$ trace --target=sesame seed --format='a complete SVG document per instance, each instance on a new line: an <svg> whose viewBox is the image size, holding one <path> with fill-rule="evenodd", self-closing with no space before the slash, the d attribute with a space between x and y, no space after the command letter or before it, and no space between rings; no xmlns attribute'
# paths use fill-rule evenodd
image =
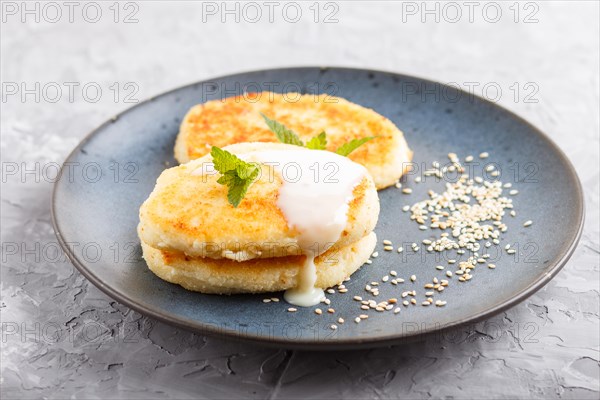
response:
<svg viewBox="0 0 600 400"><path fill-rule="evenodd" d="M394 247L390 245L386 245L385 247L384 245L384 250L387 251L393 251L394 249Z"/></svg>
<svg viewBox="0 0 600 400"><path fill-rule="evenodd" d="M517 195L519 193L518 190L514 189L510 191L509 194L512 195Z"/></svg>
<svg viewBox="0 0 600 400"><path fill-rule="evenodd" d="M424 301L420 304L422 304L422 306L429 306L430 304L430 302L428 301Z"/></svg>
<svg viewBox="0 0 600 400"><path fill-rule="evenodd" d="M366 310L370 309L369 308L369 306L365 305L363 305L362 304L361 309Z"/></svg>
<svg viewBox="0 0 600 400"><path fill-rule="evenodd" d="M417 278L416 275L411 275L410 280L413 282L415 282Z"/></svg>
<svg viewBox="0 0 600 400"><path fill-rule="evenodd" d="M513 209L510 213L510 214L512 217L516 217L516 211L514 210Z"/></svg>
<svg viewBox="0 0 600 400"><path fill-rule="evenodd" d="M488 268L493 269L497 268L496 267L495 264L488 264Z"/></svg>
<svg viewBox="0 0 600 400"><path fill-rule="evenodd" d="M339 319L338 317L338 322L339 324L343 324L345 321L344 319L340 317Z"/></svg>
<svg viewBox="0 0 600 400"><path fill-rule="evenodd" d="M319 308L315 309L314 311L316 314L320 315L322 314L322 310Z"/></svg>
<svg viewBox="0 0 600 400"><path fill-rule="evenodd" d="M528 227L528 226L532 225L533 221L531 220L526 221L523 225L524 227Z"/></svg>
<svg viewBox="0 0 600 400"><path fill-rule="evenodd" d="M489 153L487 152L484 152L480 153L479 157L482 159L488 158L489 157Z"/></svg>
<svg viewBox="0 0 600 400"><path fill-rule="evenodd" d="M496 167L492 164L491 164L487 166L486 166L485 170L486 172L490 172L494 170L495 168Z"/></svg>
<svg viewBox="0 0 600 400"><path fill-rule="evenodd" d="M447 271L446 274L447 275L445 276L452 277L453 273L451 271Z"/></svg>
<svg viewBox="0 0 600 400"><path fill-rule="evenodd" d="M421 181L421 177L417 176L414 181L417 183L420 183Z"/></svg>
<svg viewBox="0 0 600 400"><path fill-rule="evenodd" d="M470 156L465 157L465 162L472 162L474 158L472 155L468 155Z"/></svg>
<svg viewBox="0 0 600 400"><path fill-rule="evenodd" d="M378 252L374 252L373 254L372 252L372 258L377 258L379 254Z"/></svg>
<svg viewBox="0 0 600 400"><path fill-rule="evenodd" d="M410 194L412 193L412 189L410 188L404 188L406 189L402 189L402 193L406 194Z"/></svg>
<svg viewBox="0 0 600 400"><path fill-rule="evenodd" d="M354 296L353 299L357 301L362 301L362 297L360 296Z"/></svg>
<svg viewBox="0 0 600 400"><path fill-rule="evenodd" d="M357 317L354 319L355 323L360 323L361 319L362 318Z"/></svg>
<svg viewBox="0 0 600 400"><path fill-rule="evenodd" d="M271 301L271 299L270 298L266 298L262 300L264 304L265 303L270 303Z"/></svg>
<svg viewBox="0 0 600 400"><path fill-rule="evenodd" d="M403 251L403 247L398 247L397 252L400 253Z"/></svg>
<svg viewBox="0 0 600 400"><path fill-rule="evenodd" d="M412 298L410 301L411 304L416 304L417 303L416 299Z"/></svg>
<svg viewBox="0 0 600 400"><path fill-rule="evenodd" d="M397 276L397 272L395 270L391 270L390 273L390 275L395 277Z"/></svg>
<svg viewBox="0 0 600 400"><path fill-rule="evenodd" d="M365 263L370 265L371 263L372 265L372 260L368 259L368 261L367 259Z"/></svg>
<svg viewBox="0 0 600 400"><path fill-rule="evenodd" d="M296 312L297 310L297 308L291 307L286 310L289 312Z"/></svg>
<svg viewBox="0 0 600 400"><path fill-rule="evenodd" d="M394 310L394 314L398 314L400 311L400 307L396 307Z"/></svg>
<svg viewBox="0 0 600 400"><path fill-rule="evenodd" d="M360 319L368 319L368 315L364 314L362 314L358 317L360 317Z"/></svg>
<svg viewBox="0 0 600 400"><path fill-rule="evenodd" d="M333 330L337 330L338 326L337 328L337 325L333 324L329 327Z"/></svg>
<svg viewBox="0 0 600 400"><path fill-rule="evenodd" d="M439 265L435 267L437 270L442 270L445 268L443 266Z"/></svg>
<svg viewBox="0 0 600 400"><path fill-rule="evenodd" d="M399 283L403 283L406 281L402 278L398 278L395 280Z"/></svg>
<svg viewBox="0 0 600 400"><path fill-rule="evenodd" d="M399 189L402 188L402 184L400 182L396 182L398 183L395 183L395 187Z"/></svg>
<svg viewBox="0 0 600 400"><path fill-rule="evenodd" d="M387 282L389 279L389 275L388 277L387 275L383 277L382 280L383 282Z"/></svg>
<svg viewBox="0 0 600 400"><path fill-rule="evenodd" d="M391 241L386 239L387 240L383 240L383 244L386 245L391 245L392 243Z"/></svg>
<svg viewBox="0 0 600 400"><path fill-rule="evenodd" d="M405 213L406 212L410 210L410 206L409 205L405 205L402 209Z"/></svg>
<svg viewBox="0 0 600 400"><path fill-rule="evenodd" d="M325 291L330 294L334 294L335 292L335 290L330 288Z"/></svg>
<svg viewBox="0 0 600 400"><path fill-rule="evenodd" d="M339 288L338 293L344 293L348 292L348 289L344 289L346 288L342 289L340 289Z"/></svg>
<svg viewBox="0 0 600 400"><path fill-rule="evenodd" d="M405 306L408 306L410 304L409 301L405 300L401 303Z"/></svg>
<svg viewBox="0 0 600 400"><path fill-rule="evenodd" d="M509 254L515 254L516 252L517 251L513 249L510 249L506 252Z"/></svg>

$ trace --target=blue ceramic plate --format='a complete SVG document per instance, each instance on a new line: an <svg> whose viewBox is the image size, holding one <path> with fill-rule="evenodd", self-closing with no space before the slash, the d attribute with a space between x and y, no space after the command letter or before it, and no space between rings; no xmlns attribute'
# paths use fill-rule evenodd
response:
<svg viewBox="0 0 600 400"><path fill-rule="evenodd" d="M447 86L418 78L385 72L340 68L289 68L246 73L219 78L179 88L141 103L110 120L89 135L69 156L61 179L56 183L53 200L53 222L58 239L79 271L108 295L145 315L198 332L286 347L317 349L357 348L393 344L489 317L521 301L545 285L569 259L580 237L584 218L583 197L579 180L571 164L559 148L537 129L516 115L494 104ZM191 292L161 280L151 273L143 261L136 231L139 207L151 191L159 174L168 166L174 166L173 147L181 120L191 106L205 101L258 90L271 90L280 92L329 93L373 109L392 120L403 132L414 153L415 171L403 184L414 192L407 196L394 187L380 191L381 211L376 232L379 238L392 240L395 245L419 243L430 235L430 231L420 231L401 207L425 198L428 188L440 189L444 183L429 179L424 183L415 184L414 177L434 160L445 162L450 151L462 157L473 154L480 163L494 162L502 172L501 180L512 184L519 194L513 198L518 217L504 217L509 227L502 243L512 243L516 253L512 255L493 245L490 252L497 269L479 268L469 283L453 282L438 298L448 301L444 308L421 306L424 281L444 274L433 267L444 261L425 251L385 252L378 243L380 256L357 272L347 284L348 293L329 295L336 314L316 315L311 307L289 314L285 301L263 304L261 295L215 296ZM380 278L394 269L407 281L397 286L382 283L379 298L400 297L401 291L418 289L419 306L405 306L399 314L370 312L368 320L357 324L353 320L361 311L352 295L365 295L364 284ZM340 316L347 321L336 330L329 328ZM476 156L485 151L491 154L487 160L479 160ZM408 279L413 273L423 280L412 283ZM528 219L535 222L527 229L521 225Z"/></svg>

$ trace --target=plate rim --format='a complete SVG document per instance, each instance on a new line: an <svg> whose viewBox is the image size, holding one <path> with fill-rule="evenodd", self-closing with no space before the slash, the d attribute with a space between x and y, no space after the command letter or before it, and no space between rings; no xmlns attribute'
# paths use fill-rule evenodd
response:
<svg viewBox="0 0 600 400"><path fill-rule="evenodd" d="M379 347L420 340L435 334L440 334L467 324L473 324L492 317L520 303L542 288L559 273L571 257L578 245L582 235L585 219L585 199L582 186L576 170L566 154L549 136L530 122L512 111L497 103L492 102L478 95L469 95L488 105L500 108L512 118L525 125L535 134L552 148L565 165L568 173L576 186L574 196L580 205L576 211L577 230L568 247L556 260L547 272L541 275L512 298L469 317L454 321L441 327L429 328L409 333L400 333L374 338L352 338L339 340L279 339L248 333L243 334L234 330L227 330L150 308L132 299L128 295L108 286L79 260L64 240L57 218L57 191L62 179L62 175L54 182L51 199L51 216L52 226L59 244L71 262L84 277L111 298L141 314L195 333L209 336L259 344L272 347L323 351ZM339 66L292 66L244 71L206 79L182 85L146 99L124 110L104 122L87 134L67 156L61 167L80 151L85 144L117 119L138 108L163 97L186 88L215 80L256 73L299 70L339 70L389 75L418 80L466 92L443 83L418 76L391 71Z"/></svg>

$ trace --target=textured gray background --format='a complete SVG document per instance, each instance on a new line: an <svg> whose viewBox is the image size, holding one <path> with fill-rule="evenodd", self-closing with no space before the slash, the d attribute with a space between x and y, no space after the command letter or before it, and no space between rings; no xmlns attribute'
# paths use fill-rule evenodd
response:
<svg viewBox="0 0 600 400"><path fill-rule="evenodd" d="M218 13L203 22L202 5L190 2L137 2L136 24L114 23L111 2L101 3L102 17L96 24L84 21L79 4L71 24L64 6L62 20L56 23L6 14L1 29L2 81L11 85L79 82L71 102L65 85L62 100L52 104L53 92L42 98L11 96L2 99L2 225L1 314L2 324L1 393L3 398L245 398L599 398L599 47L599 3L591 2L538 2L531 6L520 3L520 21L515 23L511 3L501 3L502 16L496 24L484 20L480 4L469 23L467 6L459 2L463 16L459 23L408 15L400 2L370 3L338 2L337 23L323 23L324 3L317 24L308 3L302 3L303 16L297 24L286 21L277 7L273 22L235 22L233 15L223 24ZM503 89L499 103L530 120L559 144L573 162L585 188L587 219L581 242L570 262L552 282L526 301L489 321L457 330L452 336L409 345L360 352L313 353L268 349L198 336L144 317L111 300L88 282L67 261L54 255L56 244L49 216L53 162L60 162L87 132L125 108L123 84L133 81L140 89L133 97L139 100L183 84L239 71L295 65L335 65L390 70L458 84L495 82ZM82 97L81 85L95 81L104 91L96 104ZM526 102L524 84L532 81L540 90ZM14 165L41 172L5 176ZM537 23L523 23L523 17L536 9ZM117 102L110 88L116 81L123 90ZM515 81L522 90L516 99L510 88ZM119 20L134 9L121 9ZM50 9L45 19L55 17Z"/></svg>

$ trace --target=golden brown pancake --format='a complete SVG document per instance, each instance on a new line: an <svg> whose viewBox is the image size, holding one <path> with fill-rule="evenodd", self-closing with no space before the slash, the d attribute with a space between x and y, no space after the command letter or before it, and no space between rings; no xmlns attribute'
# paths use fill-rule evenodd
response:
<svg viewBox="0 0 600 400"><path fill-rule="evenodd" d="M276 135L269 130L260 113L283 124L294 132L305 142L322 131L326 131L328 140L327 149L333 151L350 140L373 136L378 137L362 145L349 155L350 159L366 167L371 174L378 189L393 185L408 168L412 157L412 152L408 147L401 131L388 119L372 110L350 102L344 99L327 95L301 95L297 93L278 94L269 92L261 92L211 101L194 106L187 114L182 122L175 146L175 157L181 164L203 156L210 152L211 146L222 147L231 144L243 142L278 142Z"/></svg>
<svg viewBox="0 0 600 400"><path fill-rule="evenodd" d="M201 158L179 166L165 170L158 179L154 190L140 208L140 221L138 232L142 241L156 249L183 253L191 257L232 258L240 261L252 258L267 258L302 254L298 243L299 231L289 227L284 215L277 205L279 189L283 182L277 172L262 164L262 176L251 185L242 201L236 209L227 202L227 187L217 183L218 174L202 174L202 166L212 161L210 154ZM347 224L335 245L337 249L352 244L363 238L374 229L379 213L379 202L375 186L368 173L354 189L347 216ZM251 152L266 150L298 150L303 148L279 143L242 143L224 147L230 152L240 155ZM303 151L311 152L316 151L305 149Z"/></svg>
<svg viewBox="0 0 600 400"><path fill-rule="evenodd" d="M186 256L181 253L157 250L142 241L143 255L149 267L158 277L172 283L178 284L189 290L220 294L273 292L286 290L297 286L299 273L304 264L305 256L291 256L266 259L257 259L241 262L230 260L218 260L207 258L197 258ZM325 289L341 282L363 265L373 251L376 244L376 235L372 232L365 237L354 243L336 250L331 249L315 259L317 278L316 286Z"/></svg>

